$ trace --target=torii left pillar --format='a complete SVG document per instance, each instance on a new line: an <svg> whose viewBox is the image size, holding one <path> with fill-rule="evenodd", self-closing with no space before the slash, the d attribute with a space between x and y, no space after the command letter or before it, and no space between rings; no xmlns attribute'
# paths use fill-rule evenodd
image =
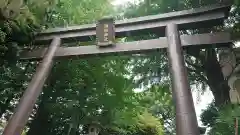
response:
<svg viewBox="0 0 240 135"><path fill-rule="evenodd" d="M50 71L52 67L53 63L54 56L57 49L60 45L61 43L61 39L59 38L54 38L45 55L42 62L40 64L37 69L37 70L24 94L20 100L20 102L17 107L14 113L11 117L7 125L4 130L3 135L20 135L22 132L24 128L25 124L26 124L35 104L38 97L41 94L43 86L47 77L48 77Z"/></svg>

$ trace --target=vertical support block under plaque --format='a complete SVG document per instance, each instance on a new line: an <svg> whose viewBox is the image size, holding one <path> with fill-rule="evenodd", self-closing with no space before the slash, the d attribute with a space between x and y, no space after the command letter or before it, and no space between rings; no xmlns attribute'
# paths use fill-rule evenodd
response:
<svg viewBox="0 0 240 135"><path fill-rule="evenodd" d="M99 20L97 24L96 29L97 45L100 47L104 47L114 45L115 39L115 23L113 18L104 18L100 20Z"/></svg>

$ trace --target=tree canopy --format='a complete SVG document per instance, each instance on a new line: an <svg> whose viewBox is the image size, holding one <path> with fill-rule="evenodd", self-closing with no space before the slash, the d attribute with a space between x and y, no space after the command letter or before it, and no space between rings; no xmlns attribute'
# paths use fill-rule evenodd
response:
<svg viewBox="0 0 240 135"><path fill-rule="evenodd" d="M165 51L156 52L149 54L97 57L81 59L56 60L50 75L44 87L43 91L36 104L23 134L30 135L61 135L86 134L90 123L93 122L98 122L101 126L100 134L133 135L152 135L175 134L174 113L174 109L170 90L169 89L170 80L169 75L168 63ZM130 3L121 7L113 7L110 0L42 0L38 1L32 0L0 0L0 59L1 65L0 70L1 74L0 81L1 92L0 105L1 125L5 125L12 113L35 71L38 61L18 61L19 53L22 49L31 49L39 47L32 43L35 33L48 28L57 27L64 27L92 23L105 16L113 15L117 19L127 18L164 13L198 7L213 4L221 2L218 0L143 0L136 3ZM219 111L219 107L227 103L229 99L227 82L223 77L217 55L217 50L213 48L206 49L190 48L185 51L185 55L190 83L198 86L198 92L203 93L208 86L213 93L215 101L212 105L217 111L213 112L205 111L202 115L203 124L214 129L210 132L218 133L227 126L232 126L232 123L228 124L222 124L228 111ZM222 26L218 28L187 31L183 31L180 33L196 33L227 30L232 32L234 39L238 40L239 30L239 2L235 1L231 15L227 21L226 26ZM131 36L124 38L124 41L130 41L134 39L147 39L155 37L157 35L140 35L136 37ZM87 43L83 43L76 41L71 46L89 45ZM136 92L139 88L141 92ZM221 118L221 122L217 121Z"/></svg>

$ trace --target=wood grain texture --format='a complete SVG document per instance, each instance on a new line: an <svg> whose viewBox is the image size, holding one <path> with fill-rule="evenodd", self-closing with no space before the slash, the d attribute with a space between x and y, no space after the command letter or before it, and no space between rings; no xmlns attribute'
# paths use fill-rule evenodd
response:
<svg viewBox="0 0 240 135"><path fill-rule="evenodd" d="M98 46L94 45L87 46L69 47L62 47L58 48L55 54L56 58L69 57L79 56L82 57L86 56L103 55L112 55L119 54L134 53L138 53L150 51L158 49L166 48L168 46L167 39L166 37L162 37L158 39L147 40L137 41L132 42L118 43L112 47L100 48ZM207 45L218 44L219 46L224 45L231 42L230 38L230 34L222 32L220 33L199 34L193 35L183 35L181 36L181 40L182 46L202 45L203 47L207 47ZM34 50L30 52L22 52L20 58L21 56L21 60L37 59L41 59L44 55L47 49L48 48L44 48L40 49Z"/></svg>
<svg viewBox="0 0 240 135"><path fill-rule="evenodd" d="M135 18L116 21L116 36L117 38L130 35L138 35L144 33L150 33L159 35L164 36L165 30L166 25L170 23L178 24L179 29L188 29L204 27L210 27L218 25L223 23L223 19L227 17L227 13L231 7L227 5L223 6L215 5L217 6L206 7L175 12L165 13L166 14L153 15L142 17ZM56 28L47 30L36 35L36 42L44 44L46 43L50 43L51 39L55 37L60 37L63 41L61 42L71 42L75 40L84 41L89 41L91 37L95 37L96 33L96 24L88 24L86 25L75 26L64 28Z"/></svg>

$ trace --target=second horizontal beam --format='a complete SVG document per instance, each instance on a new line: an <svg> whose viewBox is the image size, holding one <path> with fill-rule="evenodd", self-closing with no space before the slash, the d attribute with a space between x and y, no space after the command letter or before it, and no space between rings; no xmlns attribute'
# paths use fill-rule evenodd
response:
<svg viewBox="0 0 240 135"><path fill-rule="evenodd" d="M167 39L166 37L162 37L158 39L145 40L130 42L120 43L116 43L116 45L111 47L103 48L99 48L98 46L94 45L87 46L69 47L62 47L58 48L55 54L55 57L59 58L66 57L71 57L78 56L82 57L86 56L103 55L109 55L131 53L137 53L155 50L158 49L165 48L168 46ZM226 43L231 43L230 34L228 33L220 32L222 33L195 34L197 35L183 35L181 36L181 40L182 46L203 45L210 45L215 44L226 45ZM37 60L42 59L47 49L48 48L40 48L42 49L38 49L31 51L26 51L21 53L20 58L22 60Z"/></svg>

